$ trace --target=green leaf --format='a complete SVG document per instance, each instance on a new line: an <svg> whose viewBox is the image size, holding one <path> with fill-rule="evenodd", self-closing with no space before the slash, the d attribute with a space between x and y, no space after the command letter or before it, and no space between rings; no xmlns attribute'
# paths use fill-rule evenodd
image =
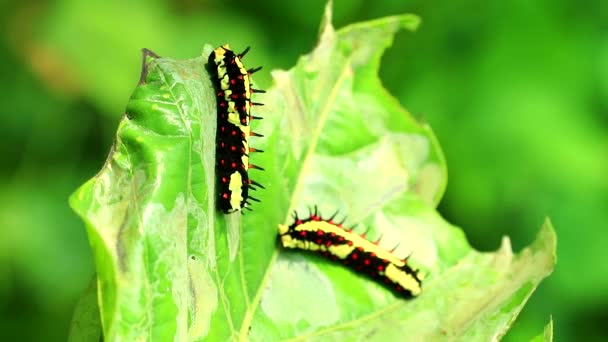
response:
<svg viewBox="0 0 608 342"><path fill-rule="evenodd" d="M74 312L69 335L69 342L97 341L101 341L102 332L99 311L99 307L97 303L97 283L94 279L77 304Z"/></svg>
<svg viewBox="0 0 608 342"><path fill-rule="evenodd" d="M73 194L69 203L85 222L97 265L99 305L104 337L108 340L208 340L351 339L402 339L405 333L413 340L446 337L486 340L504 333L539 282L553 270L555 234L547 222L535 244L514 256L506 239L497 253L480 253L471 249L461 230L445 222L435 210L446 186L445 160L430 128L416 120L383 88L377 76L381 56L399 28L416 29L419 19L411 15L395 16L353 25L334 32L328 5L319 44L311 54L302 57L291 71L274 71L275 86L262 98L266 106L253 114L265 116L254 129L266 136L251 143L267 152L252 159L268 171L250 170L251 177L266 186L253 213L222 215L215 210L215 94L204 64L212 48L206 45L201 57L183 61L166 58L147 58L145 81L135 89L119 126L114 146L102 171ZM401 299L381 285L315 255L282 250L276 243L277 224L289 224L293 210L303 211L316 203L323 213L338 209L357 232L366 232L370 239L382 237L380 244L388 248L400 244L395 253L406 257L427 275L422 296L410 301Z"/></svg>
<svg viewBox="0 0 608 342"><path fill-rule="evenodd" d="M549 321L545 327L542 333L539 334L532 339L531 342L549 342L553 341L553 323L552 316Z"/></svg>

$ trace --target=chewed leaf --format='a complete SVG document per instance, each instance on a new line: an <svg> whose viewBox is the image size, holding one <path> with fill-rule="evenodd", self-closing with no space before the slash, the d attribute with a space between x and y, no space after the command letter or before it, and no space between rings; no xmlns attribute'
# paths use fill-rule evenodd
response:
<svg viewBox="0 0 608 342"><path fill-rule="evenodd" d="M288 71L274 71L275 85L264 96L265 107L255 106L251 114L265 117L252 123L253 129L266 137L255 141L254 148L266 151L251 157L266 170L255 180L266 187L255 194L259 200L252 213L223 215L217 211L215 163L216 125L216 96L205 63L213 48L206 45L200 58L179 61L147 54L143 74L119 125L115 143L103 170L74 193L69 203L85 222L97 266L99 310L105 340L215 340L266 341L290 339L313 340L402 339L404 330L413 341L443 337L482 340L502 336L540 281L552 271L556 236L548 222L535 243L517 255L512 254L507 238L497 253L478 253L469 246L462 231L444 221L435 210L445 188L447 176L444 158L430 127L417 121L383 88L377 76L381 56L400 28L415 29L419 19L411 15L394 16L333 30L328 5L318 46ZM282 250L276 242L278 225L289 225L293 211L315 205L324 213L341 212L355 232L394 252L424 275L420 297L406 301L376 282L313 254Z"/></svg>

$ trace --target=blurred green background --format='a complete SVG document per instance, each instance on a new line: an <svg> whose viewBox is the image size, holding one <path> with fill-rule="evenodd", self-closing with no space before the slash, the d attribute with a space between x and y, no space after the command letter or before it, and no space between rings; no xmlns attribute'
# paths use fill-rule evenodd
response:
<svg viewBox="0 0 608 342"><path fill-rule="evenodd" d="M448 188L439 210L449 221L463 227L474 247L488 251L498 248L502 235L510 235L516 251L531 242L546 216L550 216L558 233L558 264L553 275L539 287L506 339L520 342L538 334L552 313L557 340L605 340L608 336L605 326L608 316L608 262L604 262L608 231L608 1L543 0L485 1L481 0L441 1L335 0L334 21L337 27L362 20L409 12L420 15L424 22L417 33L400 33L383 60L381 76L387 88L416 116L432 125L446 154L450 178ZM266 71L256 74L256 81L263 89L271 84L269 70L290 67L314 46L324 1L240 1L144 0L124 1L78 0L26 1L0 3L0 152L2 156L0 174L0 341L63 341L67 337L73 306L93 275L93 265L83 225L67 205L68 195L100 169L111 145L118 121L140 74L140 48L147 47L164 57L189 58L198 56L204 43L216 45L228 42L237 50L252 45L247 65L264 65Z"/></svg>

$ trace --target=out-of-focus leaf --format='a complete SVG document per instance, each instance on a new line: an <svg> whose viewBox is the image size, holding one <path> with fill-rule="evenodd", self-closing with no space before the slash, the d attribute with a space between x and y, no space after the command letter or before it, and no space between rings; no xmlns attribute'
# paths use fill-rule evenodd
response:
<svg viewBox="0 0 608 342"><path fill-rule="evenodd" d="M245 215L219 215L215 208L215 97L204 63L212 47L206 47L201 57L184 61L148 58L145 84L138 86L119 125L116 142L102 171L71 196L71 205L85 222L97 264L101 317L107 340L203 340L251 339L265 341L298 337L304 339L349 339L364 336L374 340L402 338L405 330L412 339L451 337L484 340L503 335L539 282L553 270L555 235L548 222L533 245L514 257L507 238L497 253L480 253L471 249L460 230L444 222L434 209L446 185L445 161L429 127L414 120L382 86L377 76L381 55L399 28L414 29L419 22L416 16L402 15L353 25L335 32L327 8L319 44L311 54L302 57L293 69L274 73L275 85L265 96L264 121L254 128L267 137L252 144L267 152L254 160L268 170L259 176L252 170L252 177L266 186L253 213ZM428 275L420 298L406 302L385 288L342 267L307 254L281 250L275 243L277 224L290 223L292 210L316 204L324 211L341 210L358 232L365 230L370 238L382 236L381 245L400 243L396 253L405 256L412 252L411 263Z"/></svg>
<svg viewBox="0 0 608 342"><path fill-rule="evenodd" d="M178 13L164 1L141 1L117 2L97 0L84 2L76 0L60 0L50 3L43 18L36 18L38 24L36 28L37 35L31 43L26 45L30 50L21 52L31 56L33 65L38 65L40 61L55 61L53 68L43 65L35 69L54 87L62 87L62 79L69 79L71 91L85 96L105 114L115 116L119 113L129 93L133 89L139 68L139 48L150 48L160 55L187 56L198 50L205 40L219 46L229 40L233 44L251 44L258 47L266 45L264 35L255 29L260 26L247 17L220 15L211 11L188 13ZM266 49L258 49L258 55L263 54Z"/></svg>
<svg viewBox="0 0 608 342"><path fill-rule="evenodd" d="M78 220L71 212L65 201L75 183L72 179L74 175L68 167L48 167L41 173L30 174L23 172L10 183L0 183L0 224L4 227L0 247L0 262L15 267L19 270L17 276L29 290L28 295L32 301L53 312L64 311L69 314L70 300L81 291L90 275L92 263L86 245L86 239L82 232ZM8 278L12 278L14 270L8 268ZM50 222L52 228L40 222ZM64 251L70 250L73 255ZM53 229L59 226L63 229Z"/></svg>
<svg viewBox="0 0 608 342"><path fill-rule="evenodd" d="M102 331L99 312L97 289L97 282L95 278L85 292L77 304L73 316L70 328L69 338L68 342L93 342L102 341Z"/></svg>
<svg viewBox="0 0 608 342"><path fill-rule="evenodd" d="M539 334L532 339L531 342L552 342L553 340L553 322L551 317L548 323L545 327L542 333Z"/></svg>

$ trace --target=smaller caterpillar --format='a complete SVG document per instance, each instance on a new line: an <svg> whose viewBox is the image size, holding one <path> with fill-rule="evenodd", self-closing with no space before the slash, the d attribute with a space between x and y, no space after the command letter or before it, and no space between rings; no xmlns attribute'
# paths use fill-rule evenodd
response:
<svg viewBox="0 0 608 342"><path fill-rule="evenodd" d="M391 287L397 292L407 298L419 295L422 291L421 283L423 276L406 264L406 259L402 260L398 258L392 253L397 247L389 251L383 249L378 245L379 241L371 242L362 236L353 233L351 229L344 229L342 223L333 222L336 214L327 219L323 219L318 213L316 206L308 218L301 219L294 213L295 221L289 226L279 224L279 234L283 248L294 248L318 252L334 260L339 260L345 265L350 267L358 272L364 273Z"/></svg>

